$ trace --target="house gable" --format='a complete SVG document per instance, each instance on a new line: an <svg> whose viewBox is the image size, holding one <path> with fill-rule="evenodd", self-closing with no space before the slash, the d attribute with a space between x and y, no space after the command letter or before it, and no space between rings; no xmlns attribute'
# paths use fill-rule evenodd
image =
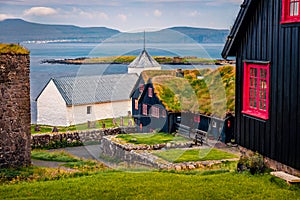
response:
<svg viewBox="0 0 300 200"><path fill-rule="evenodd" d="M44 124L56 126L68 126L69 124L67 118L67 106L65 101L61 94L54 83L52 79L51 79L40 94L37 99L37 123L40 124Z"/></svg>
<svg viewBox="0 0 300 200"><path fill-rule="evenodd" d="M264 0L251 1L245 1L247 6L242 8L223 50L222 55L225 59L228 56L236 56L236 92L235 131L238 144L254 151L257 151L265 156L300 170L300 158L298 154L300 151L300 92L300 83L299 79L300 73L299 67L300 47L299 41L300 29L299 24L282 24L282 1ZM256 63L269 63L269 100L268 117L264 119L259 117L242 113L246 103L243 98L246 91L245 86L245 62L250 61Z"/></svg>

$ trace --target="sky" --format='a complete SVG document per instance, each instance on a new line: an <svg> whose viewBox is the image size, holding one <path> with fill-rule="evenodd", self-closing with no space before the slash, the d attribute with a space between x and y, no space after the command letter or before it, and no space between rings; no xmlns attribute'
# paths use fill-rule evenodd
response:
<svg viewBox="0 0 300 200"><path fill-rule="evenodd" d="M27 21L48 24L69 24L84 27L107 27L126 32L132 32L147 29L159 29L177 26L185 26L224 29L229 29L233 24L243 0L188 0L184 1L174 0L86 0L0 0L0 20L11 18L20 18Z"/></svg>

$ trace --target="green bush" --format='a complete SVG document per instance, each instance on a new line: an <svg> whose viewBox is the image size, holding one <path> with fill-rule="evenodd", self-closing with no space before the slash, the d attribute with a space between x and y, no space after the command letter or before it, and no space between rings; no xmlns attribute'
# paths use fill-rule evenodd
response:
<svg viewBox="0 0 300 200"><path fill-rule="evenodd" d="M266 167L264 161L263 156L256 152L252 155L250 154L249 156L245 155L243 155L241 156L239 161L237 165L237 171L243 171L247 170L250 171L251 174L262 173L265 171Z"/></svg>

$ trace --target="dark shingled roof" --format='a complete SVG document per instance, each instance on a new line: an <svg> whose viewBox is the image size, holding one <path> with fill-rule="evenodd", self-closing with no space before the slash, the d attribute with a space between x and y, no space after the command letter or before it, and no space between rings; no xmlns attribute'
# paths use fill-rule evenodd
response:
<svg viewBox="0 0 300 200"><path fill-rule="evenodd" d="M239 12L235 22L231 30L224 47L222 53L221 52L222 57L226 59L229 56L235 56L236 51L239 46L238 45L239 40L241 35L249 25L248 20L249 22L250 18L254 12L255 7L256 3L260 2L260 0L243 0L245 1L241 4L241 8Z"/></svg>
<svg viewBox="0 0 300 200"><path fill-rule="evenodd" d="M138 78L137 74L117 74L113 75L93 76L70 77L52 78L53 81L66 103L68 105L78 105L94 103L101 103L114 101L129 100L130 98L130 94Z"/></svg>

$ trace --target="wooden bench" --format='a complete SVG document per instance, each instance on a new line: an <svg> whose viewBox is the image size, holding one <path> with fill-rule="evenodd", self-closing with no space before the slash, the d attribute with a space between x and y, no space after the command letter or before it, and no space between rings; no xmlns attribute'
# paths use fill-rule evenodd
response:
<svg viewBox="0 0 300 200"><path fill-rule="evenodd" d="M195 132L195 137L194 141L196 146L198 143L202 146L204 142L207 135L207 132L200 130L196 129Z"/></svg>
<svg viewBox="0 0 300 200"><path fill-rule="evenodd" d="M274 171L276 172L271 172L271 175L273 175L284 180L289 184L294 183L300 183L300 178L289 174L282 171Z"/></svg>

